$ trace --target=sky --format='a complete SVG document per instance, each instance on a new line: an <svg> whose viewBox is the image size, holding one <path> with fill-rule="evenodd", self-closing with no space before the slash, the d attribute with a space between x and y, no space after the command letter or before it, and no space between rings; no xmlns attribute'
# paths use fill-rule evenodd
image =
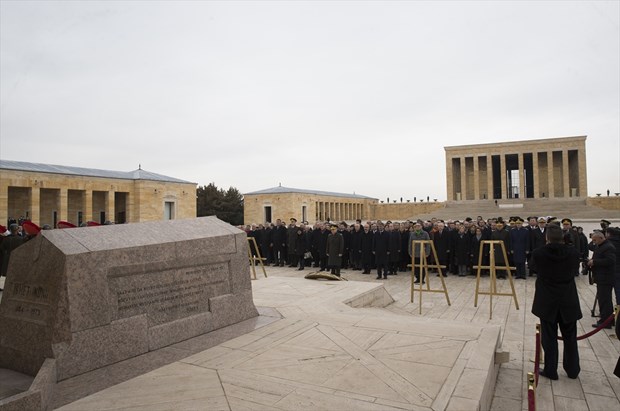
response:
<svg viewBox="0 0 620 411"><path fill-rule="evenodd" d="M446 200L445 146L586 135L588 194L620 191L620 1L432 1L359 2L355 1L226 1L0 1L0 155L1 159L125 171L142 169L206 185L212 183L221 188L235 187L243 193L279 186L358 194L379 198L433 198Z"/></svg>

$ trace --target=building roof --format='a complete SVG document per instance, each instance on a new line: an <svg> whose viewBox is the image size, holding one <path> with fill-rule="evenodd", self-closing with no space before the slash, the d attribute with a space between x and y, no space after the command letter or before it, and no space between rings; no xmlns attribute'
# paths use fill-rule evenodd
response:
<svg viewBox="0 0 620 411"><path fill-rule="evenodd" d="M243 194L246 195L276 194L292 193L307 194L325 196L341 197L350 198L365 199L376 200L376 198L355 194L351 194L331 192L315 190L303 189L292 188L288 187L278 186L270 188Z"/></svg>
<svg viewBox="0 0 620 411"><path fill-rule="evenodd" d="M468 149L481 149L499 147L505 147L509 146L513 147L528 146L528 147L535 146L542 146L546 148L551 144L557 143L560 144L565 145L569 148L574 148L575 146L584 145L587 138L587 136L572 136L570 137L563 137L540 139L513 141L507 141L492 143L473 144L454 146L445 146L444 149L446 152L455 150Z"/></svg>
<svg viewBox="0 0 620 411"><path fill-rule="evenodd" d="M196 184L191 182L147 171L140 168L136 170L127 172L123 171L106 170L68 166L5 160L0 160L0 169L23 171L45 173L60 174L91 177L96 177L131 180L145 180L192 184Z"/></svg>

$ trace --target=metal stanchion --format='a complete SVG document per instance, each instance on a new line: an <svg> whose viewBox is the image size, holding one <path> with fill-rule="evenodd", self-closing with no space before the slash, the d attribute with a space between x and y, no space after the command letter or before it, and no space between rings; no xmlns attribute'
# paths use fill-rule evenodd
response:
<svg viewBox="0 0 620 411"><path fill-rule="evenodd" d="M530 372L529 371L527 375L528 387L528 411L535 411L536 409L536 389L537 385L535 381L534 374Z"/></svg>

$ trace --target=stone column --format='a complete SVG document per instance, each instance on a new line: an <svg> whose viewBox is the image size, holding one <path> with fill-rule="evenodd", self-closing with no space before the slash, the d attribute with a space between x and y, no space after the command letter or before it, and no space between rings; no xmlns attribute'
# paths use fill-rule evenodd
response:
<svg viewBox="0 0 620 411"><path fill-rule="evenodd" d="M532 159L533 159L532 163L533 181L533 197L536 199L540 197L539 180L538 154L537 152L533 152L532 155Z"/></svg>
<svg viewBox="0 0 620 411"><path fill-rule="evenodd" d="M115 213L115 192L113 191L108 191L106 194L105 210L106 216L106 220L113 222L114 222L116 218Z"/></svg>
<svg viewBox="0 0 620 411"><path fill-rule="evenodd" d="M487 199L493 200L492 199L494 198L493 183L493 172L492 155L487 155Z"/></svg>
<svg viewBox="0 0 620 411"><path fill-rule="evenodd" d="M455 200L454 195L454 186L453 177L452 162L452 158L448 156L447 152L446 155L446 173L447 195L447 201L453 201Z"/></svg>
<svg viewBox="0 0 620 411"><path fill-rule="evenodd" d="M569 174L568 153L568 149L562 149L562 176L563 194L565 198L571 197L570 186Z"/></svg>
<svg viewBox="0 0 620 411"><path fill-rule="evenodd" d="M460 158L461 188L461 200L467 200L467 183L466 162L466 156L465 158L464 156Z"/></svg>
<svg viewBox="0 0 620 411"><path fill-rule="evenodd" d="M30 217L31 221L40 226L40 189L38 185L31 187L30 206Z"/></svg>
<svg viewBox="0 0 620 411"><path fill-rule="evenodd" d="M555 198L554 177L553 156L553 152L548 150L547 155L547 159L548 187L548 192L549 190L548 197L550 198Z"/></svg>
<svg viewBox="0 0 620 411"><path fill-rule="evenodd" d="M93 194L92 190L88 189L84 191L84 202L85 200L84 209L84 220L85 222L92 221L96 221L96 219L93 215L93 211L92 204L93 206L92 194Z"/></svg>
<svg viewBox="0 0 620 411"><path fill-rule="evenodd" d="M518 158L518 162L519 182L519 199L527 198L526 197L526 182L524 168L524 162L523 153L519 153L517 154Z"/></svg>
<svg viewBox="0 0 620 411"><path fill-rule="evenodd" d="M6 227L8 220L8 181L6 180L0 179L0 224L5 225Z"/></svg>
<svg viewBox="0 0 620 411"><path fill-rule="evenodd" d="M578 196L584 198L588 196L587 189L587 175L586 158L585 149L578 149L578 163L579 181Z"/></svg>
<svg viewBox="0 0 620 411"><path fill-rule="evenodd" d="M60 210L58 210L58 217L59 221L68 221L68 189L66 188L60 188Z"/></svg>
<svg viewBox="0 0 620 411"><path fill-rule="evenodd" d="M480 192L479 187L480 189L479 169L478 156L476 153L473 157L473 162L474 184L474 200L480 200Z"/></svg>
<svg viewBox="0 0 620 411"><path fill-rule="evenodd" d="M503 153L501 154L500 155L500 166L501 180L500 178L501 184L501 199L505 199L508 198L507 193L507 188L506 167L505 154Z"/></svg>

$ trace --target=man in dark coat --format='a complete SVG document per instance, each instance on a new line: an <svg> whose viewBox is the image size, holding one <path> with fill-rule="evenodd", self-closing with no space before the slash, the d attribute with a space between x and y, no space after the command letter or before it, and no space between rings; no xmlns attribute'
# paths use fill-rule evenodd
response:
<svg viewBox="0 0 620 411"><path fill-rule="evenodd" d="M564 236L564 240L566 244L572 246L576 248L578 252L581 250L580 241L578 234L572 227L572 220L568 218L562 219L562 224ZM573 274L578 277L579 274L579 263L577 263L573 269Z"/></svg>
<svg viewBox="0 0 620 411"><path fill-rule="evenodd" d="M620 305L620 228L608 227L606 235L610 243L615 247L616 251L616 259L614 281L614 288L616 303L618 305Z"/></svg>
<svg viewBox="0 0 620 411"><path fill-rule="evenodd" d="M519 216L515 220L515 227L509 232L510 234L511 252L516 269L516 273L515 277L518 279L526 279L526 263L530 248L530 233L527 228L523 227L523 221Z"/></svg>
<svg viewBox="0 0 620 411"><path fill-rule="evenodd" d="M430 254L430 244L414 243L414 241L429 241L430 237L428 233L422 229L422 225L420 223L416 222L409 236L407 250L413 263L412 270L414 273L415 279L414 283L424 282L424 274L422 271L422 266L423 258L426 257L427 261ZM422 253L422 248L424 248L424 256Z"/></svg>
<svg viewBox="0 0 620 411"><path fill-rule="evenodd" d="M356 223L351 233L350 240L350 251L349 249L350 257L350 262L353 270L361 270L361 253L362 235L363 231L360 224Z"/></svg>
<svg viewBox="0 0 620 411"><path fill-rule="evenodd" d="M400 253L401 241L400 232L396 230L393 223L388 224L389 242L388 270L390 275L397 275L400 258Z"/></svg>
<svg viewBox="0 0 620 411"><path fill-rule="evenodd" d="M286 255L287 230L285 226L280 219L277 218L275 227L272 233L273 250L274 258L274 265L277 266L283 267Z"/></svg>
<svg viewBox="0 0 620 411"><path fill-rule="evenodd" d="M2 264L0 267L0 276L6 276L7 274L9 264L10 256L13 250L23 244L24 238L19 235L19 226L14 223L9 226L10 235L4 238L0 244L0 251Z"/></svg>
<svg viewBox="0 0 620 411"><path fill-rule="evenodd" d="M387 270L389 247L389 233L386 232L382 223L378 225L378 231L374 235L372 248L375 259L375 263L377 268L377 280L382 278L387 279L388 274Z"/></svg>
<svg viewBox="0 0 620 411"><path fill-rule="evenodd" d="M445 277L449 269L450 254L451 236L449 230L445 226L444 222L438 222L437 225L437 231L433 232L431 238L433 242L437 256L439 265L443 265L446 267L442 270Z"/></svg>
<svg viewBox="0 0 620 411"><path fill-rule="evenodd" d="M261 231L260 241L259 246L261 257L265 259L265 264L270 265L272 262L272 251L273 241L271 223L266 223L264 227Z"/></svg>
<svg viewBox="0 0 620 411"><path fill-rule="evenodd" d="M559 326L563 339L563 367L569 378L576 379L580 371L576 322L582 317L577 290L571 267L579 258L577 250L563 243L563 237L562 230L556 226L551 226L546 229L548 244L533 251L532 256L532 263L536 268L537 275L535 292L532 308L532 313L541 319L541 341L545 355L544 369L539 374L546 377L557 381L558 353L557 330Z"/></svg>
<svg viewBox="0 0 620 411"><path fill-rule="evenodd" d="M304 270L305 266L305 260L304 255L309 249L308 242L308 236L306 232L306 228L304 224L300 224L300 225L296 227L295 233L294 248L294 253L296 257L296 261L299 266L298 270Z"/></svg>
<svg viewBox="0 0 620 411"><path fill-rule="evenodd" d="M338 230L338 226L332 224L331 228L331 233L327 236L326 254L328 258L328 268L330 268L332 274L340 276L340 271L342 262L342 258L344 250L344 237L340 234Z"/></svg>
<svg viewBox="0 0 620 411"><path fill-rule="evenodd" d="M611 242L606 239L605 235L602 232L598 231L592 234L592 241L595 245L592 258L588 262L588 266L592 269L593 279L597 286L597 293L596 297L598 301L600 309L600 320L592 325L595 329L612 314L612 289L615 281L616 250ZM610 325L605 328L612 328Z"/></svg>
<svg viewBox="0 0 620 411"><path fill-rule="evenodd" d="M343 236L344 242L344 248L343 255L341 261L341 268L345 269L349 267L350 248L351 238L351 234L348 230L347 224L344 221L339 224L338 228L338 232Z"/></svg>
<svg viewBox="0 0 620 411"><path fill-rule="evenodd" d="M496 230L492 232L491 240L498 241L502 241L504 244L504 248L507 254L511 249L511 245L510 236L508 231L504 229L504 221L500 219L496 223ZM505 260L502 248L499 244L493 245L494 252L494 256L495 266L504 267L508 265L508 261ZM500 279L504 279L507 277L505 269L497 269L496 272L496 278Z"/></svg>
<svg viewBox="0 0 620 411"><path fill-rule="evenodd" d="M370 226L367 224L365 224L363 233L361 235L361 244L360 248L361 258L361 263L363 271L362 274L370 274L371 269L372 265L372 255L373 240L374 234L370 230Z"/></svg>
<svg viewBox="0 0 620 411"><path fill-rule="evenodd" d="M298 260L298 256L295 251L295 246L297 235L298 229L297 224L297 220L291 217L289 226L287 230L287 250L288 266L293 267L297 266Z"/></svg>

